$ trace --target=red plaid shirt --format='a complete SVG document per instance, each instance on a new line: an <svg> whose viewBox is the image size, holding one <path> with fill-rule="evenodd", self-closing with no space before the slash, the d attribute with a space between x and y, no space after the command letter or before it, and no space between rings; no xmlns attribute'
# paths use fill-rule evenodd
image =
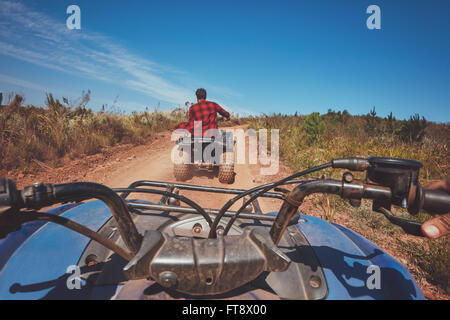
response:
<svg viewBox="0 0 450 320"><path fill-rule="evenodd" d="M189 121L184 123L177 124L174 128L174 130L179 129L185 129L194 135L194 130L200 126L201 123L202 129L202 137L208 129L218 129L217 120L217 111L223 116L227 118L231 115L216 103L204 100L200 100L198 103L190 107L189 112ZM198 121L195 126L194 125L194 121Z"/></svg>

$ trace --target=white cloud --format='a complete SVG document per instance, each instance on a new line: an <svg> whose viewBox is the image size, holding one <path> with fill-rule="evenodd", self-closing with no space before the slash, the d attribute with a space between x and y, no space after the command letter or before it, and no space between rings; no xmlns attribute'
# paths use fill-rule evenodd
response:
<svg viewBox="0 0 450 320"><path fill-rule="evenodd" d="M65 21L57 22L43 14L32 10L19 2L0 0L0 54L8 56L61 72L115 84L144 94L163 101L182 104L192 96L192 90L169 79L182 72L169 67L162 66L152 61L140 57L117 45L109 38L98 33L68 30L65 25Z"/></svg>

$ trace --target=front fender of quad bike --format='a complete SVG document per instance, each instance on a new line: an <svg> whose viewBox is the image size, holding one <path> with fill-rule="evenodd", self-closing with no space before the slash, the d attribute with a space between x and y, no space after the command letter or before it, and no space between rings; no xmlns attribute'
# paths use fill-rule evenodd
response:
<svg viewBox="0 0 450 320"><path fill-rule="evenodd" d="M302 215L297 226L305 236L315 253L323 270L329 289L327 299L331 300L364 299L389 300L420 300L425 299L423 294L414 279L405 267L384 251L357 233L341 225L333 223L314 217Z"/></svg>
<svg viewBox="0 0 450 320"><path fill-rule="evenodd" d="M90 281L81 281L81 289L69 289L67 283L74 283L74 271L67 273L69 267L79 265L86 247L91 243L90 239L58 225L50 223L35 222L24 225L21 230L11 234L5 239L0 241L0 300L23 299L110 299L120 294L123 287L118 284L107 284L95 287ZM342 226L324 221L318 218L302 215L296 227L302 232L315 254L323 270L328 289L327 299L425 299L413 278L405 268L391 256L358 234ZM85 225L95 231L108 231L108 235L115 230L108 225L112 220L110 211L102 201L91 201L86 203L64 206L48 211ZM374 269L371 265L379 269L379 288L369 289L378 283L373 282ZM270 297L262 295L258 291L245 295L246 299ZM142 298L142 293L136 293L133 297ZM372 286L367 286L369 281Z"/></svg>
<svg viewBox="0 0 450 320"><path fill-rule="evenodd" d="M10 234L4 239L0 241L0 278L0 299L6 300L67 299L90 299L92 288L82 280L80 289L69 289L67 285L68 280L74 284L70 277L77 275L72 271L67 273L69 267L77 265L90 239L84 236L57 224L41 222L25 223L21 230ZM102 201L92 201L85 203L71 204L47 211L75 221L86 226L92 230L97 231L111 218L111 211Z"/></svg>

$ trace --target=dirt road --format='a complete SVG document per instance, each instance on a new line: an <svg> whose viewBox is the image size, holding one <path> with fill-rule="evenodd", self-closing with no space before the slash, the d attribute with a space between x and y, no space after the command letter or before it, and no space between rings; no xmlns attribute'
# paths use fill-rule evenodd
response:
<svg viewBox="0 0 450 320"><path fill-rule="evenodd" d="M120 187L126 187L133 182L139 180L148 180L172 182L176 182L173 173L173 165L171 159L171 150L175 144L171 139L171 132L167 131L155 135L147 144L137 146L125 145L107 148L100 154L89 156L85 156L75 159L65 159L63 165L57 168L50 168L41 164L41 170L39 174L33 175L15 174L11 178L15 179L19 188L37 181L56 183L61 183L79 181L85 181L101 183L113 188ZM282 165L278 174L274 176L260 176L260 165L236 164L235 168L236 176L233 184L226 185L219 182L218 178L206 172L197 172L192 179L185 182L189 184L246 189L286 176L290 171ZM186 195L205 208L219 208L233 196L228 195L181 191L181 194ZM261 199L260 203L263 211L276 211L281 205L281 201L270 199ZM133 196L143 199L156 201L159 196L138 194ZM237 209L243 203L240 201L231 208Z"/></svg>
<svg viewBox="0 0 450 320"><path fill-rule="evenodd" d="M103 183L111 187L118 187L128 185L134 181L145 179L150 180L176 182L173 173L173 165L171 159L171 150L175 144L170 139L170 132L165 132L158 135L158 139L148 146L147 151L136 154L131 156L131 160L126 160L125 165L118 168L110 175L106 177ZM212 174L205 171L197 171L193 178L183 183L208 186L237 188L240 189L248 189L274 179L276 177L267 177L259 175L260 169L260 165L236 164L235 169L236 174L234 183L230 184L223 184L219 182L217 177ZM204 193L188 191L181 191L181 193L187 195L193 200L206 208L219 208L233 196L221 194ZM281 202L276 200L266 199L260 199L261 208L265 211L274 211L279 209ZM233 208L238 209L242 202L238 202ZM151 199L156 199L151 196L147 196Z"/></svg>

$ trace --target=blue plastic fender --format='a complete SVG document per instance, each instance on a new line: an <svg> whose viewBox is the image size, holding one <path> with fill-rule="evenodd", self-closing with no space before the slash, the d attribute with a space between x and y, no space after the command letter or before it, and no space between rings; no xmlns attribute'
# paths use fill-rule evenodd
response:
<svg viewBox="0 0 450 320"><path fill-rule="evenodd" d="M318 258L323 269L329 290L328 299L382 299L389 300L400 299L404 300L411 299L425 299L417 284L405 267L404 267L391 256L369 241L353 231L337 224L327 222L319 218L301 215L304 222L297 223L297 227L303 232ZM379 289L374 286L375 282L372 276L376 273L375 269L379 269Z"/></svg>
<svg viewBox="0 0 450 320"><path fill-rule="evenodd" d="M51 299L87 299L86 293L92 289L88 285L82 286L81 290L74 289L70 290L67 286L67 278L73 273L66 273L69 266L77 264L90 239L62 226L52 223L33 222L25 225L21 230L11 234L5 239L0 242L0 253L3 254L3 250L9 251L10 258L0 266L0 299L40 299L44 298ZM101 227L112 215L109 209L102 201L91 201L78 206L68 208L60 215L86 226L97 232ZM16 248L11 254L11 248Z"/></svg>
<svg viewBox="0 0 450 320"><path fill-rule="evenodd" d="M81 290L69 290L66 284L70 274L66 273L69 266L77 264L90 239L61 226L52 223L35 222L24 225L22 229L10 235L0 242L0 299L107 299L112 298L121 286L92 287L88 284L83 285ZM297 227L303 232L322 266L328 287L328 299L425 299L413 278L405 268L391 256L372 243L353 231L337 224L330 223L318 218L302 215ZM49 212L63 216L82 224L97 232L111 217L110 209L101 201L92 201L79 205L69 205L60 207ZM380 270L380 288L370 289L367 284L374 271L369 266L374 266Z"/></svg>

